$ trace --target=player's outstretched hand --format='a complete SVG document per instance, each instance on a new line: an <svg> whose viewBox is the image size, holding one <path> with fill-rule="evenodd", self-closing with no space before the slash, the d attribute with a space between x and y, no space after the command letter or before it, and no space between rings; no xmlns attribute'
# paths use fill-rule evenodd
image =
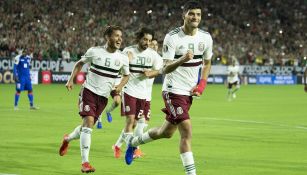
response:
<svg viewBox="0 0 307 175"><path fill-rule="evenodd" d="M73 86L73 82L68 81L65 86L66 86L67 90L70 91L72 90Z"/></svg>
<svg viewBox="0 0 307 175"><path fill-rule="evenodd" d="M304 89L307 94L307 85L305 85Z"/></svg>

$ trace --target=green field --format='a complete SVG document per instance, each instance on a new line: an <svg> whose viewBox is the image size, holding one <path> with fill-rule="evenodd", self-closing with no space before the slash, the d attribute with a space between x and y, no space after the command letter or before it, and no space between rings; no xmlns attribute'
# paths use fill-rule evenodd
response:
<svg viewBox="0 0 307 175"><path fill-rule="evenodd" d="M226 101L226 88L221 85L209 85L200 100L195 100L190 113L192 117L193 129L193 149L198 175L307 175L307 94L303 92L303 86L243 86L237 95L237 99L231 102ZM42 85L34 86L34 96L36 105L41 109L37 111L29 111L26 92L22 92L18 111L13 111L14 86L0 84L0 121L1 125L0 132L0 174L39 175L81 174L80 170L81 160L79 146L79 141L72 141L68 154L62 158L58 154L58 150L63 134L71 132L81 121L78 115L77 101L80 87L75 85L73 92L68 93L63 85ZM180 175L184 173L179 154L178 144L179 140L178 133L171 139L160 140L142 146L142 150L146 153L145 157L135 160L133 164L127 167L123 158L115 160L111 147L115 142L124 125L124 119L119 116L118 108L113 114L113 123L108 123L104 117L103 130L93 129L90 161L96 169L95 174L110 175ZM164 116L160 110L163 105L160 90L162 86L156 85L153 92L152 111L152 119L149 126L159 126L164 120Z"/></svg>

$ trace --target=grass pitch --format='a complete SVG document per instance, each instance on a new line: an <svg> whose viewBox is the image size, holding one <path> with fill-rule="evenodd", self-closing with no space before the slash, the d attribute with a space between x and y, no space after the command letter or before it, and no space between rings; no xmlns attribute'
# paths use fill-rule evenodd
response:
<svg viewBox="0 0 307 175"><path fill-rule="evenodd" d="M200 99L194 101L190 112L193 125L193 151L198 175L306 175L307 171L307 94L303 92L303 86L258 86L254 85L242 86L235 100L230 102L226 100L226 88L221 85L209 85ZM35 104L41 108L37 111L30 111L26 92L22 92L19 104L20 111L13 111L15 85L6 85L0 84L0 121L1 125L0 132L0 174L36 175L81 174L80 170L81 160L79 146L79 141L72 141L67 155L63 157L58 156L58 150L64 133L69 133L81 122L78 112L77 103L80 86L75 86L73 91L68 93L63 85L34 85L34 96ZM124 118L119 117L119 111L117 108L113 113L113 122L108 124L104 114L103 129L93 129L90 161L96 169L95 174L112 175L152 175L156 174L163 175L179 175L184 173L178 150L179 136L177 132L173 138L156 141L142 146L142 150L146 153L145 157L135 160L132 165L127 166L124 161L123 155L121 159L114 159L111 147L117 139L124 125ZM148 127L159 126L164 120L164 116L160 110L163 106L161 95L161 85L155 85L153 90L152 117Z"/></svg>

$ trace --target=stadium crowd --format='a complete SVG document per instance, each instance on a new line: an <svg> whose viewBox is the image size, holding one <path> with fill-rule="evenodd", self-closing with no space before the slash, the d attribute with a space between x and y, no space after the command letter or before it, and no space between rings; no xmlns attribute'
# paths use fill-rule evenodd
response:
<svg viewBox="0 0 307 175"><path fill-rule="evenodd" d="M167 1L155 0L148 1L140 0L77 0L73 1L62 0L2 0L0 4L0 58L12 57L22 48L27 47L32 51L34 59L68 59L77 60L90 46L103 45L103 31L107 25L121 25L125 31L123 48L133 43L134 33L140 26L147 26L153 28L156 32L156 37L161 45L165 34L175 26L182 25L180 18L181 10L179 4L184 4L184 0L171 0ZM224 1L206 0L202 2L204 6L203 21L200 27L212 34L214 42L214 64L228 64L230 58L236 57L242 64L273 65L296 65L301 66L306 65L307 47L307 0L292 1L282 0L271 1L267 0L236 0Z"/></svg>

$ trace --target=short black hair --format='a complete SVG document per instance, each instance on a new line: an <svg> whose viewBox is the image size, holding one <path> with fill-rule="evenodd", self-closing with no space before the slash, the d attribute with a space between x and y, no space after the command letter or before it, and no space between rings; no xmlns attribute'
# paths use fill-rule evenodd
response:
<svg viewBox="0 0 307 175"><path fill-rule="evenodd" d="M113 31L118 30L123 31L121 27L117 26L113 25L115 26L109 25L111 26L107 26L103 34L103 37L106 38L106 36L110 37L112 35Z"/></svg>
<svg viewBox="0 0 307 175"><path fill-rule="evenodd" d="M190 10L193 9L201 9L202 11L202 5L197 1L191 0L187 2L186 2L183 7L183 12L184 14Z"/></svg>
<svg viewBox="0 0 307 175"><path fill-rule="evenodd" d="M149 34L153 36L151 37L154 38L154 31L153 30L146 27L142 27L140 30L135 33L136 40L138 41L143 37L144 37L145 34Z"/></svg>

